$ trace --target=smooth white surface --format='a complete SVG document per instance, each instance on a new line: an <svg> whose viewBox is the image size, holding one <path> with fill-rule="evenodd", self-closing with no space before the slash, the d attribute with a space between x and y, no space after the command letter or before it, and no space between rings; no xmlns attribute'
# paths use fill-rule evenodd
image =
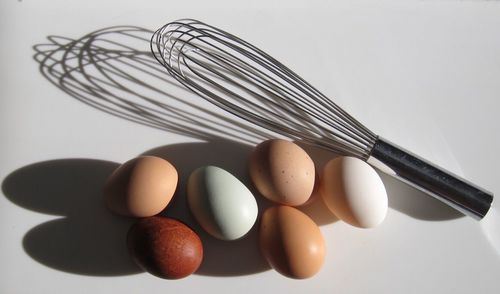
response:
<svg viewBox="0 0 500 294"><path fill-rule="evenodd" d="M498 226L482 224L456 214L416 191L384 177L389 197L389 212L384 224L374 229L362 230L337 222L322 225L328 252L324 268L315 278L295 282L254 264L245 256L253 257L251 244L243 242L232 244L208 243L208 249L218 254L202 272L180 281L165 281L144 273L138 273L125 262L118 260L111 244L120 245L127 226L108 215L98 200L100 180L117 164L140 154L161 154L186 168L184 175L196 167L207 164L225 165L233 173L243 175L248 147L220 139L232 137L203 124L207 121L193 116L184 117L168 109L160 120L164 130L128 121L83 103L48 80L72 81L54 72L44 78L34 57L36 45L47 44L47 51L57 47L46 38L54 35L59 42L78 39L94 31L118 25L133 25L153 30L167 22L184 17L197 18L237 34L284 62L375 132L497 194L500 190L498 175L500 139L498 135L500 82L500 3L495 1L266 1L88 1L10 1L0 3L0 139L0 176L4 198L0 196L0 293L146 293L150 292L187 293L277 293L498 293L500 265ZM140 94L167 103L166 93L192 98L191 94L158 78L141 74L136 69L133 74L140 78L132 83L115 74L110 76L133 91L111 88L95 79L74 83L105 87L107 92L79 92L98 102L112 101L112 94L146 103ZM196 126L198 135L186 136L170 132L176 126ZM78 76L77 56L68 62L70 76ZM103 73L91 65L81 67L104 80ZM145 114L144 109L124 108L130 116ZM136 43L136 51L149 51L146 41ZM119 42L129 42L131 37L113 34ZM150 84L165 93L152 90ZM157 123L150 114L148 121Z"/></svg>

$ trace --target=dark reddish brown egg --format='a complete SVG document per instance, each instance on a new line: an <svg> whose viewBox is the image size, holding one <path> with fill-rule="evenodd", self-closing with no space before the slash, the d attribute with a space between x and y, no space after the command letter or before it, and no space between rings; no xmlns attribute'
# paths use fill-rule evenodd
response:
<svg viewBox="0 0 500 294"><path fill-rule="evenodd" d="M195 272L201 264L203 257L203 248L202 243L199 237L194 231L184 224L176 220L164 217L155 216L141 219L130 228L127 238L127 244L130 252L137 264L145 270L152 274L161 278L170 279L176 279L183 278Z"/></svg>

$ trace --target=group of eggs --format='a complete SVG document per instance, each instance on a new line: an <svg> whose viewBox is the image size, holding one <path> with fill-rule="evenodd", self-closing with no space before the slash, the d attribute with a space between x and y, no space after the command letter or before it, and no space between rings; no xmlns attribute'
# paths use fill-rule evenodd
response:
<svg viewBox="0 0 500 294"><path fill-rule="evenodd" d="M323 265L326 251L324 239L319 228L311 218L296 208L308 202L314 190L318 189L327 207L340 219L354 226L366 228L377 226L384 220L387 210L387 197L383 183L374 169L362 160L351 157L337 157L328 162L318 177L313 161L304 149L292 142L278 139L261 142L253 151L248 163L250 178L257 191L277 205L265 210L261 216L259 226L259 246L264 257L273 268L287 277L301 279L310 277L317 273ZM140 218L130 229L127 236L127 245L134 260L140 267L161 278L174 279L185 277L196 271L203 260L203 244L198 235L181 221L158 215L169 204L177 188L178 174L174 166L166 160L152 156L143 156L131 160L118 167L110 176L104 189L106 204L116 214ZM245 185L229 172L216 166L203 166L192 172L187 183L187 201L190 211L203 229L215 238L229 241L238 239L246 235L254 225L258 217L258 207L255 197Z"/></svg>

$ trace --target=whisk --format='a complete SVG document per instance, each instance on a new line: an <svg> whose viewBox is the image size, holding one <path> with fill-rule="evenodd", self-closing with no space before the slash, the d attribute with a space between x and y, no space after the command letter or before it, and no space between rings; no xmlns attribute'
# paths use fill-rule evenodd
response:
<svg viewBox="0 0 500 294"><path fill-rule="evenodd" d="M183 19L166 24L154 33L151 40L151 49L154 56L175 79L200 96L219 107L235 115L256 125L284 136L328 149L342 155L354 156L442 201L461 212L477 219L483 218L489 210L494 195L430 163L378 136L363 125L331 100L277 60L251 44L225 31L193 19Z"/></svg>

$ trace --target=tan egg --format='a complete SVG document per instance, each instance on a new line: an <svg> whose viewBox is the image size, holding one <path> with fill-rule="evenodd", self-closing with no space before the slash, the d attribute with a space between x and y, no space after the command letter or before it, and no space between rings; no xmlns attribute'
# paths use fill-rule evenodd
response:
<svg viewBox="0 0 500 294"><path fill-rule="evenodd" d="M249 161L249 171L252 181L259 192L264 196L272 201L285 205L296 206L304 204L310 197L314 188L315 178L315 167L313 161L305 151L297 145L289 141L278 139L274 139L260 143L251 154Z"/></svg>
<svg viewBox="0 0 500 294"><path fill-rule="evenodd" d="M276 206L267 209L262 216L259 234L259 240L261 251L271 266L280 273L288 277L298 279L303 279L311 277L319 271L324 263L326 250L325 247L325 242L318 226L306 215L293 207L285 206Z"/></svg>
<svg viewBox="0 0 500 294"><path fill-rule="evenodd" d="M172 198L176 189L178 180L178 174L174 166L167 161L161 158L152 156L142 156L126 162L116 169L107 180L104 190L105 203L110 210L118 214L135 217L147 217L155 215L162 211L168 204Z"/></svg>

